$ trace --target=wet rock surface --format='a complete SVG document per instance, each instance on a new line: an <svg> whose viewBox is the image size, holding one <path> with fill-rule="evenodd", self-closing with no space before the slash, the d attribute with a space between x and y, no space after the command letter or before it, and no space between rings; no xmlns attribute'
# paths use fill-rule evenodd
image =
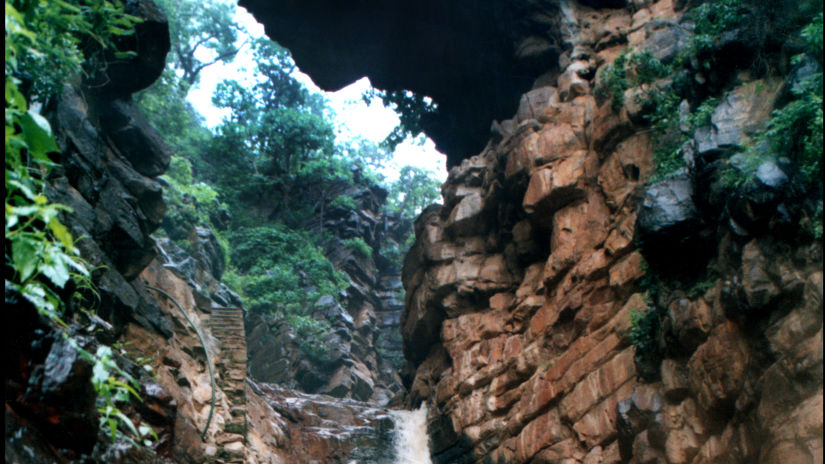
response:
<svg viewBox="0 0 825 464"><path fill-rule="evenodd" d="M653 146L642 117L645 108L613 110L609 101L599 101L590 94L598 82L598 67L611 62L626 45L642 47L667 60L688 43L690 31L676 2L634 2L638 8L597 11L569 7L570 22L577 25L570 42L589 51L589 58L567 60L560 73L536 83L511 120L499 121L486 148L452 168L444 188L444 206L426 211L416 222L416 242L402 272L407 297L402 323L407 360L408 405L429 401L433 462L740 463L786 458L815 463L821 454L822 412L804 413L802 408L821 402L821 292L821 246L803 231L791 232L782 225L813 210L797 193L788 161L768 157L755 168L755 178L736 195L724 196L718 185L720 161L736 153L769 117L783 83L748 78L733 86L712 112L711 123L682 149L693 156L686 169L669 179L647 184L653 172ZM741 30L716 44L729 51L743 45ZM640 316L655 317L648 339L638 340Z"/></svg>
<svg viewBox="0 0 825 464"><path fill-rule="evenodd" d="M257 398L251 405L250 416L253 421L258 417L268 422L277 429L276 440L284 442L283 462L304 462L310 460L321 462L351 462L380 464L394 462L393 431L395 426L390 410L373 406L366 403L326 396L305 394L271 384L250 382L248 387Z"/></svg>
<svg viewBox="0 0 825 464"><path fill-rule="evenodd" d="M131 418L148 422L160 435L154 452L98 434L88 363L7 286L3 354L6 374L6 461L11 462L384 462L391 460L389 411L346 398L383 403L406 387L406 405L431 404L429 430L434 462L727 463L822 461L822 248L799 231L809 205L794 191L795 172L787 160L768 156L756 169L756 178L736 196L724 197L715 180L721 160L737 151L763 124L783 92L783 83L742 77L684 148L692 156L686 176L647 186L653 170L653 146L644 121L645 105L618 111L593 96L601 68L628 46L648 49L661 60L672 60L691 32L681 13L684 3L668 1L530 3L521 10L527 26L511 24L516 13L506 10L499 24L489 18L505 7L495 4L473 30L464 11L438 24L456 4L410 6L409 25L434 24L437 31L419 43L406 43L408 60L398 60L395 36L405 37L382 8L364 4L332 22L294 20L307 14L311 4L276 6L296 16L266 17L273 9L250 0L248 4L294 49L297 62L330 89L366 73L380 86L430 93L443 108L427 128L452 158L442 206L429 207L415 224L416 241L401 276L379 255L371 261L340 248L331 252L335 265L356 277L343 305L321 298L314 309L335 328L326 340L332 359L318 364L306 358L282 319L244 313L238 297L218 280L224 266L213 237L199 231L192 256L169 241L150 238L165 213L158 176L167 166L169 154L129 100L129 94L151 82L162 67L165 38L149 2L127 2L147 20L138 57L107 91L69 86L50 116L61 148L60 164L47 194L75 210L69 223L85 258L95 267L105 338L122 342L131 358L145 358L155 374L124 361L123 366L141 380L144 402L125 411ZM382 193L346 192L362 205L357 211L331 211L323 225L339 239L361 236L376 250L381 240L400 241L404 227L376 214ZM693 270L682 286L653 294L644 284L655 269ZM745 59L754 47L747 32L733 29L713 44L716 50ZM631 344L632 314L656 314L659 330L646 341L649 352ZM716 87L742 63L732 58L703 78ZM409 362L400 380L378 349L405 354ZM251 376L328 395L310 395L246 378L247 342ZM146 287L162 288L180 302L184 312ZM443 36L449 32L457 47L439 57ZM211 412L210 359L216 374L215 407ZM477 45L492 36L488 57L479 59ZM294 37L302 27L324 40ZM404 342L383 335L401 327ZM355 61L338 48L364 52ZM398 278L406 287L403 315ZM392 66L379 58L393 49ZM203 330L203 343L187 317ZM322 2L330 13L344 8Z"/></svg>

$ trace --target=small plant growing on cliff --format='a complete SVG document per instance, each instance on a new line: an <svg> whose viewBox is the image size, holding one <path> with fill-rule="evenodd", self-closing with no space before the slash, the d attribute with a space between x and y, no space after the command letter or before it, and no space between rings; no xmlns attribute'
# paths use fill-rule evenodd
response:
<svg viewBox="0 0 825 464"><path fill-rule="evenodd" d="M114 444L118 435L118 424L122 425L145 446L152 446L152 438L156 441L158 437L152 428L142 422L137 428L130 418L125 415L117 404L127 402L132 398L143 401L136 390L139 386L138 382L130 375L121 369L112 359L112 350L107 346L100 346L93 357L85 353L86 358L94 361L92 380L97 396L97 402L101 430L106 431Z"/></svg>
<svg viewBox="0 0 825 464"><path fill-rule="evenodd" d="M810 75L791 88L792 99L783 107L774 111L764 131L755 135L755 141L739 158L732 158L722 173L722 183L729 188L740 188L753 178L759 165L773 154L777 157L786 157L794 161L799 168L803 181L808 183L821 181L822 171L823 135L823 109L822 105L823 83L823 74L821 70ZM794 56L791 63L799 67L807 57L819 61L821 69L822 57L822 13L819 13L810 24L803 29L800 35L805 44L805 53Z"/></svg>
<svg viewBox="0 0 825 464"><path fill-rule="evenodd" d="M630 315L631 327L628 333L628 339L639 351L651 351L655 346L655 335L658 329L659 324L657 312L649 307L643 310L636 309L631 311Z"/></svg>
<svg viewBox="0 0 825 464"><path fill-rule="evenodd" d="M357 201L353 198L349 196L345 195L340 195L333 199L330 203L330 208L338 207L350 210L354 210L358 209L358 205Z"/></svg>
<svg viewBox="0 0 825 464"><path fill-rule="evenodd" d="M299 347L308 355L315 360L321 362L325 362L329 360L329 348L323 343L323 339L326 334L330 332L331 326L328 321L316 319L308 315L296 314L287 314L287 324L300 336Z"/></svg>
<svg viewBox="0 0 825 464"><path fill-rule="evenodd" d="M688 117L688 121L691 128L694 129L701 127L710 125L712 116L716 108L721 103L721 98L717 97L711 97L702 102L696 110Z"/></svg>
<svg viewBox="0 0 825 464"><path fill-rule="evenodd" d="M345 247L352 250L358 254L364 257L368 258L372 258L373 250L366 242L363 238L359 237L354 237L348 239L342 240L341 244Z"/></svg>
<svg viewBox="0 0 825 464"><path fill-rule="evenodd" d="M631 327L627 335L629 340L636 348L634 359L640 376L643 380L652 381L658 376L658 370L662 357L661 349L659 347L657 339L660 328L659 313L653 308L646 308L642 310L636 309L631 311L630 315Z"/></svg>
<svg viewBox="0 0 825 464"><path fill-rule="evenodd" d="M694 34L691 44L692 53L699 53L711 47L714 41L720 34L734 29L743 23L747 17L747 11L742 0L720 0L704 3L691 12L695 25ZM712 61L703 61L703 67L710 69Z"/></svg>
<svg viewBox="0 0 825 464"><path fill-rule="evenodd" d="M601 79L602 85L596 89L596 96L601 98L608 97L612 98L612 105L614 110L618 111L624 103L624 92L633 87L654 82L657 79L667 76L671 71L669 67L664 65L647 50L635 53L628 49L621 52L615 59L612 65L606 67L601 73Z"/></svg>

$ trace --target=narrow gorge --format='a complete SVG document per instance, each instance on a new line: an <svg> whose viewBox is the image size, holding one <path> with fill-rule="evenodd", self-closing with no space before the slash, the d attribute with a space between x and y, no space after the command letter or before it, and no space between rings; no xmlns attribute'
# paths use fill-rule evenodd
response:
<svg viewBox="0 0 825 464"><path fill-rule="evenodd" d="M449 0L336 2L239 0L264 25L267 38L249 40L265 79L219 88L213 101L232 112L221 127L197 133L186 112L162 119L152 112L174 100L155 85L186 82L189 68L174 34L187 32L171 15L178 2L129 0L102 13L134 29L104 40L93 33L98 16L73 28L87 34L75 51L84 58L47 93L33 65L49 53L21 52L74 14L101 7L86 0L52 8L23 1L6 1L5 459L9 463L476 464L806 464L823 463L822 84L822 3L740 0ZM365 76L385 95L402 95L401 122L425 133L445 155L449 172L437 203L412 209L413 181L389 186L376 178L373 164L348 158L357 149L334 147L322 103L289 76L296 66L325 91L335 91ZM242 157L257 150L275 153L272 158ZM51 15L32 27L39 7Z"/></svg>

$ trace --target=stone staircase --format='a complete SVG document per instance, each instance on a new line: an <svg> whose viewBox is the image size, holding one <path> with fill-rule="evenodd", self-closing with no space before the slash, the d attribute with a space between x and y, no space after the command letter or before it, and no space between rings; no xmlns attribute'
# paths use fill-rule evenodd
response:
<svg viewBox="0 0 825 464"><path fill-rule="evenodd" d="M230 408L231 419L224 424L223 433L219 435L217 442L218 448L215 462L225 464L243 464L245 460L245 446L247 425L246 412L246 370L247 350L244 325L244 317L242 308L213 307L208 325L213 335L221 343L221 355L215 366L218 376L217 385L226 395Z"/></svg>

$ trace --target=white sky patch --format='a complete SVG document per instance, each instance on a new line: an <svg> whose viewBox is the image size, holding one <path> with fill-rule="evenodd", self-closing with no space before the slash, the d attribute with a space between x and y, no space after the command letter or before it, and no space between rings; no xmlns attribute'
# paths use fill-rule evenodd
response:
<svg viewBox="0 0 825 464"><path fill-rule="evenodd" d="M336 92L324 92L314 84L309 76L298 70L292 75L310 90L324 95L334 115L333 122L338 143L361 137L379 144L400 122L395 112L383 106L380 98L375 98L369 106L361 97L370 86L369 79L363 78ZM218 83L225 79L233 79L250 86L255 84L254 71L255 65L251 51L246 44L229 65L218 63L201 70L199 84L190 91L188 99L204 117L208 127L215 128L231 113L228 109L215 108L212 104L212 96ZM446 178L446 156L436 150L433 141L427 137L423 142L408 138L396 148L391 162L380 171L391 181L397 180L401 167L411 165L430 170L442 183ZM264 28L243 7L237 7L235 20L244 27L251 37L264 36Z"/></svg>

